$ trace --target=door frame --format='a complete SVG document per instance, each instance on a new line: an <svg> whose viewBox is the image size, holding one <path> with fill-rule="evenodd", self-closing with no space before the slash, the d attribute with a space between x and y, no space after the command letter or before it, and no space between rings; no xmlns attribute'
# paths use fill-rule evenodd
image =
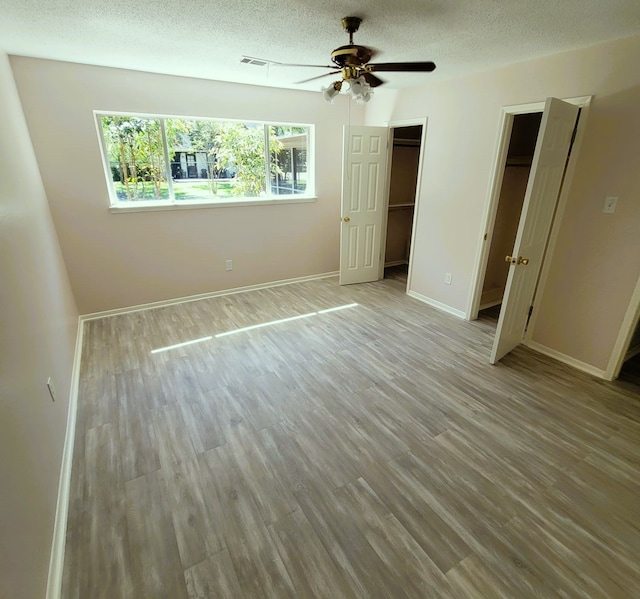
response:
<svg viewBox="0 0 640 599"><path fill-rule="evenodd" d="M395 128L422 125L422 130L420 141L420 149L418 161L418 171L416 181L416 189L414 201L414 207L409 258L406 292L411 288L414 248L415 241L417 220L420 202L421 192L421 186L425 153L425 147L427 126L428 118L425 116L399 120L387 121L385 125L388 129L389 133L388 142L387 175L383 215L381 247L381 252L384 254L386 250L386 245L388 218L389 197L390 193L391 171L393 152L393 132ZM379 274L379 279L384 278L384 255L382 254Z"/></svg>
<svg viewBox="0 0 640 599"><path fill-rule="evenodd" d="M640 320L640 277L637 282L624 317L613 349L604 376L605 380L614 380L619 376L633 334Z"/></svg>
<svg viewBox="0 0 640 599"><path fill-rule="evenodd" d="M476 320L478 316L484 282L503 180L505 167L514 119L515 115L543 112L546 101L542 101L502 107L498 131L498 139L492 167L492 178L483 216L484 225L478 242L472 285L465 315L465 320ZM558 98L564 101L578 106L582 108L570 157L567 166L564 180L557 203L556 212L549 235L549 239L540 274L536 294L542 293L548 273L549 259L553 254L561 220L568 196L587 120L587 116L592 96L581 96L570 98ZM535 321L536 312L535 308L525 338L526 342Z"/></svg>

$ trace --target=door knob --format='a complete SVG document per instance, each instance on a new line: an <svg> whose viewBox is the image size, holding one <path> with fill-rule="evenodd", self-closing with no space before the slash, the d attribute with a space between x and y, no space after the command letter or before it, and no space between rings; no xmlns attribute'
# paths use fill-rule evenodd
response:
<svg viewBox="0 0 640 599"><path fill-rule="evenodd" d="M529 262L529 258L524 258L520 256L517 259L509 255L505 256L505 262L509 262L512 264L521 264L526 266Z"/></svg>
<svg viewBox="0 0 640 599"><path fill-rule="evenodd" d="M350 217L348 216L344 216L343 219L344 222L346 223L350 222Z"/></svg>

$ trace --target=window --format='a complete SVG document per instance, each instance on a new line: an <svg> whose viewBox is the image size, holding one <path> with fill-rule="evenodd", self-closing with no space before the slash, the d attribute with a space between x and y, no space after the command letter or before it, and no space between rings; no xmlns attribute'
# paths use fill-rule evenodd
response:
<svg viewBox="0 0 640 599"><path fill-rule="evenodd" d="M309 125L273 124L255 122L96 113L112 206L120 208L169 207L194 205L268 202L312 199L314 191L309 160L313 127Z"/></svg>

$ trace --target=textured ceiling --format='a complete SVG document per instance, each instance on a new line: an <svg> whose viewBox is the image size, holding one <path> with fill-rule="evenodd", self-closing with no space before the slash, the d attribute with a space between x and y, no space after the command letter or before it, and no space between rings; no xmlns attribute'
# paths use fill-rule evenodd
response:
<svg viewBox="0 0 640 599"><path fill-rule="evenodd" d="M435 73L415 75L383 73L390 89L455 76L640 33L640 0L277 0L84 0L3 0L0 15L0 49L13 54L215 79L294 88L317 89L331 78L296 87L295 82L324 72L316 69L271 66L267 69L239 63L243 54L283 62L328 64L331 50L349 41L341 26L341 17L354 14L365 19L354 41L380 50L374 62L433 60L438 65Z"/></svg>

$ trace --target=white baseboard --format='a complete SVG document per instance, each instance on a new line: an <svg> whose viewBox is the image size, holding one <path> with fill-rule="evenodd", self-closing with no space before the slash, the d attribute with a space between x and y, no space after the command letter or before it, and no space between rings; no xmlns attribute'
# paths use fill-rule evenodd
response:
<svg viewBox="0 0 640 599"><path fill-rule="evenodd" d="M464 312L451 307L447 305L422 295L414 291L411 290L407 291L407 295L422 302L459 318L464 319L466 314Z"/></svg>
<svg viewBox="0 0 640 599"><path fill-rule="evenodd" d="M555 359L584 372L605 380L612 380L607 375L606 371L598 368L543 345L531 340L524 341L524 345L540 353Z"/></svg>
<svg viewBox="0 0 640 599"><path fill-rule="evenodd" d="M85 321L150 309L169 306L184 303L251 291L286 285L337 276L339 273L336 271L316 275L312 275L252 285L183 297L165 300L121 308L86 314L81 316L81 320Z"/></svg>
<svg viewBox="0 0 640 599"><path fill-rule="evenodd" d="M65 551L68 511L75 432L79 384L80 366L82 352L84 324L79 317L72 371L66 430L60 474L53 536L47 584L46 599L61 599L62 579Z"/></svg>

